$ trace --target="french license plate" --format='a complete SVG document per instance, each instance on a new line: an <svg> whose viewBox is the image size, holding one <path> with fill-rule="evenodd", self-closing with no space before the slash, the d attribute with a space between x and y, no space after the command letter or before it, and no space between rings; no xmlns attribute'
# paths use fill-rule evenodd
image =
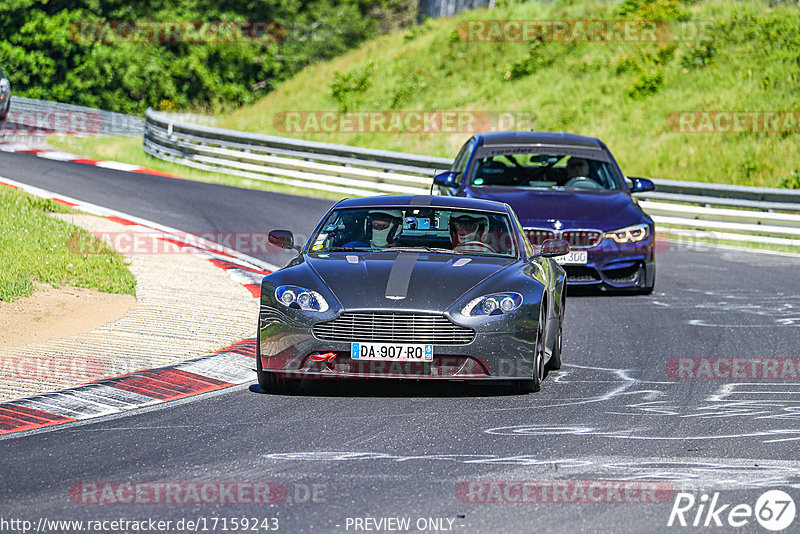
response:
<svg viewBox="0 0 800 534"><path fill-rule="evenodd" d="M433 344L404 344L351 342L351 358L361 360L404 361L433 362Z"/></svg>
<svg viewBox="0 0 800 534"><path fill-rule="evenodd" d="M583 265L587 264L588 258L588 251L572 251L564 255L554 257L557 263L564 265Z"/></svg>

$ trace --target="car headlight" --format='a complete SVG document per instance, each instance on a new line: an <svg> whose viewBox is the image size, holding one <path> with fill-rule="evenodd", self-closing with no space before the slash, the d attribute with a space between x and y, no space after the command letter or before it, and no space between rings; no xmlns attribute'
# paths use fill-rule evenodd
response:
<svg viewBox="0 0 800 534"><path fill-rule="evenodd" d="M10 88L10 84L8 80L5 78L0 78L0 91L4 92Z"/></svg>
<svg viewBox="0 0 800 534"><path fill-rule="evenodd" d="M324 298L317 292L296 286L286 285L277 287L275 291L275 296L278 302L288 307L308 311L323 312L328 310L328 305Z"/></svg>
<svg viewBox="0 0 800 534"><path fill-rule="evenodd" d="M638 242L647 238L649 234L649 226L643 223L634 225L608 232L606 232L605 237L612 239L617 243Z"/></svg>
<svg viewBox="0 0 800 534"><path fill-rule="evenodd" d="M501 315L515 310L521 306L523 299L521 294L513 292L498 293L487 295L471 300L461 311L462 315L469 316L494 315Z"/></svg>

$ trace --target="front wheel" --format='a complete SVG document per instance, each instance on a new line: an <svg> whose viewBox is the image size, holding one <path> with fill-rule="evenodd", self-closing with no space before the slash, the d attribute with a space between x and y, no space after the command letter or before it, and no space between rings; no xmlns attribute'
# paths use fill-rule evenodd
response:
<svg viewBox="0 0 800 534"><path fill-rule="evenodd" d="M563 321L559 320L559 325L550 360L547 362L546 371L553 371L561 369L562 363L563 333Z"/></svg>
<svg viewBox="0 0 800 534"><path fill-rule="evenodd" d="M525 393L531 393L540 391L542 382L545 376L545 362L544 364L545 350L544 335L546 330L545 327L545 321L546 315L544 307L544 302L540 307L540 312L537 330L536 346L534 354L533 371L533 375L532 380L527 380L521 381L519 389Z"/></svg>
<svg viewBox="0 0 800 534"><path fill-rule="evenodd" d="M643 270L643 273L650 275L645 278L650 278L649 283L647 279L645 279L645 284L633 292L636 294L643 295L649 295L653 293L655 282L655 263L650 267L649 272L647 270Z"/></svg>

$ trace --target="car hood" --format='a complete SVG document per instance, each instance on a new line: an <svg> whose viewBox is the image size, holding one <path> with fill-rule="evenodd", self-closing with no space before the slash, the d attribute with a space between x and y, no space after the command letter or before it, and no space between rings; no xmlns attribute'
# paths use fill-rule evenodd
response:
<svg viewBox="0 0 800 534"><path fill-rule="evenodd" d="M345 309L374 309L387 308L413 310L446 311L462 295L477 284L515 262L514 258L398 252L381 252L377 253L361 253L309 254L306 259L308 265L326 285Z"/></svg>
<svg viewBox="0 0 800 534"><path fill-rule="evenodd" d="M604 230L611 230L642 221L642 212L627 193L620 191L539 191L494 187L473 189L471 193L476 197L508 203L514 210L523 226L536 226L549 221L560 220L567 227L597 228Z"/></svg>

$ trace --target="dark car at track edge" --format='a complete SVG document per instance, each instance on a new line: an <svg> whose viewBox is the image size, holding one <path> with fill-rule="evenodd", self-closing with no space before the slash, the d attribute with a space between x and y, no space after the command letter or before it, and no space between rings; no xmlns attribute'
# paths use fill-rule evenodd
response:
<svg viewBox="0 0 800 534"><path fill-rule="evenodd" d="M263 277L257 339L257 370L259 385L266 391L294 389L304 379L342 379L347 378L475 381L510 384L523 391L537 391L547 371L560 368L565 300L565 271L551 258L566 253L570 247L563 239L546 242L538 254L532 249L512 209L506 204L477 199L419 195L359 198L338 201L320 221L305 246L295 247L292 232L281 230L269 232L269 242L280 249L295 249L299 253L287 266Z"/></svg>
<svg viewBox="0 0 800 534"><path fill-rule="evenodd" d="M561 132L494 132L475 135L464 144L449 171L435 176L434 184L442 195L493 200L508 203L519 217L532 244L539 247L546 239L563 238L570 244L571 253L557 260L566 268L569 286L585 286L650 294L655 284L654 222L639 206L632 194L654 190L653 181L642 178L626 178L606 145L597 138Z"/></svg>
<svg viewBox="0 0 800 534"><path fill-rule="evenodd" d="M11 85L0 66L0 129L1 131L9 112L11 96Z"/></svg>

